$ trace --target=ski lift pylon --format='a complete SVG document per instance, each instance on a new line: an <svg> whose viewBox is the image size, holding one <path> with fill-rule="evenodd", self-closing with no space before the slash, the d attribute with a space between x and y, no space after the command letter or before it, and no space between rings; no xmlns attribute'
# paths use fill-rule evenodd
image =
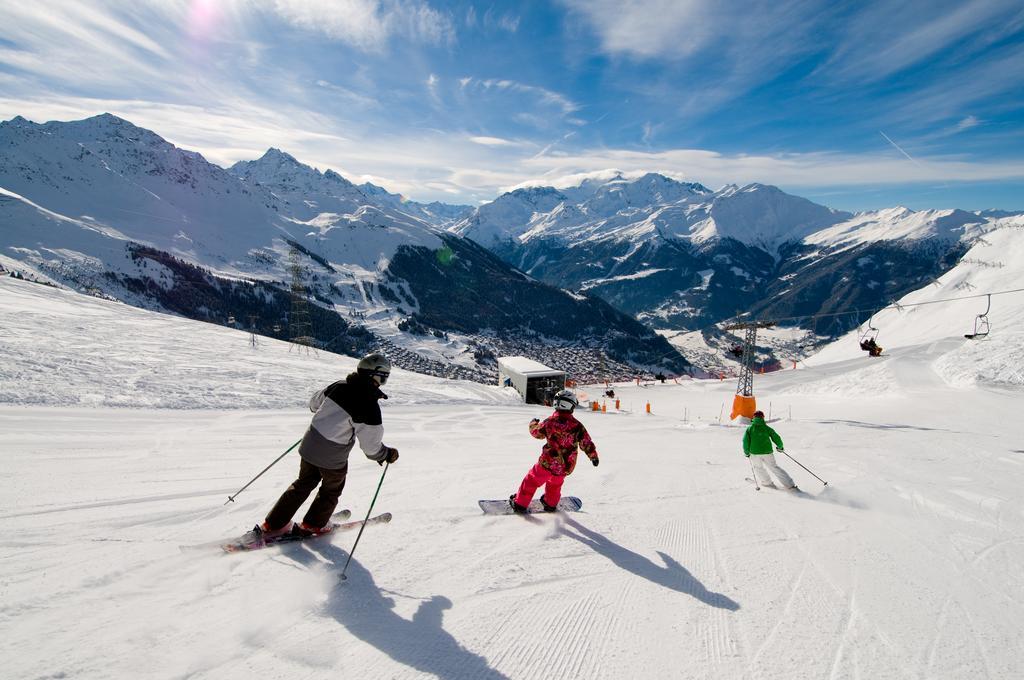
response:
<svg viewBox="0 0 1024 680"><path fill-rule="evenodd" d="M974 332L970 334L965 334L964 338L971 339L978 339L986 337L990 331L990 324L987 316L991 307L991 294L987 294L987 304L986 309L983 313L976 316L974 326Z"/></svg>

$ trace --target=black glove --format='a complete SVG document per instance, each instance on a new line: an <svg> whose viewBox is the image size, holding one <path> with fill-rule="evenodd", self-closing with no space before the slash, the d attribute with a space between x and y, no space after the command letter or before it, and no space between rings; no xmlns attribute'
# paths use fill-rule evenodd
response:
<svg viewBox="0 0 1024 680"><path fill-rule="evenodd" d="M598 458L593 458L592 460L591 458L592 465L596 467L598 466L600 461L599 460Z"/></svg>
<svg viewBox="0 0 1024 680"><path fill-rule="evenodd" d="M390 464L395 462L399 457L399 453L397 449L384 446L385 454L384 458L378 461L379 465L382 465L386 462Z"/></svg>

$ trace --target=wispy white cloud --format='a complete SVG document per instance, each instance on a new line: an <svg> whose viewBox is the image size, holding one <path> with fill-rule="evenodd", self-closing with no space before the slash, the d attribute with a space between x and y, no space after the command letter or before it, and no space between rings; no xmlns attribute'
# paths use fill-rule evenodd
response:
<svg viewBox="0 0 1024 680"><path fill-rule="evenodd" d="M615 58L667 68L675 77L641 78L623 85L653 100L672 101L677 118L694 118L711 113L760 85L770 81L800 58L821 48L826 38L818 33L818 27L811 17L821 14L818 0L559 0L596 35L600 51Z"/></svg>
<svg viewBox="0 0 1024 680"><path fill-rule="evenodd" d="M741 63L753 55L772 60L774 55L791 54L801 49L801 39L806 37L813 22L806 19L816 16L814 0L559 0L563 5L589 25L600 41L601 49L608 54L627 56L640 59L683 59L708 49Z"/></svg>
<svg viewBox="0 0 1024 680"><path fill-rule="evenodd" d="M84 4L58 0L48 4L25 2L6 3L3 12L4 19L0 24L0 39L9 46L0 51L0 64L32 77L81 86L101 86L119 82L136 83L162 76L161 66L172 60L172 54L157 40L138 31L124 18Z"/></svg>
<svg viewBox="0 0 1024 680"><path fill-rule="evenodd" d="M880 154L850 154L826 152L768 155L723 154L708 150L692 149L675 149L661 152L642 152L630 150L596 150L523 162L523 169L533 168L537 177L553 177L615 168L625 172L660 172L701 182L710 186L721 186L725 184L757 182L806 187L863 185L943 181L1019 180L1024 178L1024 164L1017 162L978 162L952 157L927 157L917 165Z"/></svg>
<svg viewBox="0 0 1024 680"><path fill-rule="evenodd" d="M457 36L453 19L447 14L435 9L425 2L414 0L319 0L312 2L305 0L275 0L274 9L279 15L292 24L305 30L318 32L362 50L382 51L393 37L429 44L439 45L453 42Z"/></svg>
<svg viewBox="0 0 1024 680"><path fill-rule="evenodd" d="M197 151L221 166L258 157L271 145L286 150L303 162L322 169L332 168L354 181L370 181L417 200L459 200L469 202L489 200L501 192L525 184L566 186L588 173L615 171L638 174L657 172L717 188L728 183L761 182L793 187L822 187L964 181L1024 180L1024 164L940 156L920 157L918 165L884 154L809 153L765 155L725 154L699 148L650 151L599 148L587 149L562 149L555 153L533 153L528 145L499 138L417 130L375 139L341 133L333 121L301 109L285 107L257 107L242 101L225 101L222 109L193 106L170 106L156 102L79 99L39 102L0 98L0 117L7 118L19 113L37 121L77 119L107 110L154 131L179 146Z"/></svg>
<svg viewBox="0 0 1024 680"><path fill-rule="evenodd" d="M975 115L969 115L961 120L954 126L956 132L961 132L976 127L982 123Z"/></svg>
<svg viewBox="0 0 1024 680"><path fill-rule="evenodd" d="M1021 134L1005 120L1019 110L1019 97L1007 97L1024 79L1024 43L1003 39L989 54L958 65L945 76L886 93L884 103L858 97L861 129L872 153L723 153L680 147L680 120L718 110L811 52L826 65L809 79L862 78L881 41L897 42L900 12L873 37L866 16L885 21L884 8L900 11L896 0L841 5L850 20L849 38L836 30L835 4L819 0L647 0L560 0L597 38L581 48L581 62L600 52L613 67L600 73L600 90L577 79L543 79L556 65L543 71L480 59L459 73L432 48L457 40L455 20L434 0L326 0L322 2L227 0L50 1L5 0L0 23L0 117L70 120L110 110L222 165L259 156L269 146L281 147L307 163L369 180L414 198L482 200L518 183L616 168L626 172L659 171L713 185L752 181L807 187L936 181L1020 180L1020 162L938 155L939 139L955 138L965 148L979 136ZM909 29L911 42L888 54L884 68L901 69L933 59L927 40L963 47L972 58L984 27L1001 21L993 37L1022 26L1007 0L993 0L984 8L968 0L961 5L979 9L989 25L961 15L966 32L928 13ZM487 12L467 8L463 26L510 32L500 40L527 41L517 15ZM887 130L920 164L916 165L882 147L875 130ZM307 42L324 35L337 43L307 55ZM730 148L783 148L739 137ZM846 96L839 87L821 88L822 97ZM387 54L402 43L402 67ZM934 0L941 8L960 6L951 0Z"/></svg>
<svg viewBox="0 0 1024 680"><path fill-rule="evenodd" d="M483 90L504 91L526 94L543 104L553 106L561 110L562 114L570 114L580 110L581 106L562 94L545 88L526 84L509 79L488 79L462 78L458 81L464 90L475 87Z"/></svg>
<svg viewBox="0 0 1024 680"><path fill-rule="evenodd" d="M968 65L954 72L947 73L941 80L897 95L890 100L882 115L886 121L922 126L945 121L961 116L963 111L975 109L981 105L996 106L1005 94L1017 92L1024 81L1024 43L1009 46L986 59ZM1003 106L1019 107L1019 97L1011 97Z"/></svg>
<svg viewBox="0 0 1024 680"><path fill-rule="evenodd" d="M518 31L521 19L519 15L508 13L501 13L492 6L485 10L482 16L478 15L476 8L470 4L466 12L464 21L466 26L471 29L480 28L492 30L496 29L514 33Z"/></svg>
<svg viewBox="0 0 1024 680"><path fill-rule="evenodd" d="M950 2L943 0L924 5L897 0L886 0L864 4L846 23L830 59L817 69L831 78L852 79L863 81L877 81L922 62L954 44L967 52L988 45L1007 24L1019 24L1024 18L1024 9L1018 0L973 0Z"/></svg>
<svg viewBox="0 0 1024 680"><path fill-rule="evenodd" d="M436 74L430 73L426 81L426 86L432 98L436 100L439 98L438 91L438 85L440 80Z"/></svg>
<svg viewBox="0 0 1024 680"><path fill-rule="evenodd" d="M513 33L517 32L520 24L521 18L517 15L509 13L500 13L492 6L484 13L483 23L485 27L492 27Z"/></svg>
<svg viewBox="0 0 1024 680"><path fill-rule="evenodd" d="M650 145L654 137L659 126L651 123L650 121L646 121L642 126L642 135L641 139L644 144Z"/></svg>
<svg viewBox="0 0 1024 680"><path fill-rule="evenodd" d="M520 143L502 138L487 136L472 136L468 138L472 143L488 146L520 146Z"/></svg>
<svg viewBox="0 0 1024 680"><path fill-rule="evenodd" d="M349 88L337 85L323 79L319 79L314 82L318 87L329 90L354 103L370 108L380 107L380 103L376 98L357 92Z"/></svg>

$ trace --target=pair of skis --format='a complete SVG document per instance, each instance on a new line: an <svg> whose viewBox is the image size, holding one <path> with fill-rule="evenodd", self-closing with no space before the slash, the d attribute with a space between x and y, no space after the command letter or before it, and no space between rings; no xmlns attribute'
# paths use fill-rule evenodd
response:
<svg viewBox="0 0 1024 680"><path fill-rule="evenodd" d="M362 527L364 523L368 525L385 524L391 522L392 514L387 512L362 520L346 521L351 515L351 510L345 509L333 514L331 522L324 530L307 535L288 532L269 536L253 531L234 539L192 546L182 546L181 550L204 549L218 547L227 553L256 551L270 546L311 540ZM515 514L510 500L478 500L480 508L485 514L500 515ZM576 512L582 509L582 500L572 496L561 497L556 510L563 512ZM538 499L533 499L528 508L529 514L546 512Z"/></svg>
<svg viewBox="0 0 1024 680"><path fill-rule="evenodd" d="M259 535L252 531L240 537L226 541L221 541L193 546L182 546L182 550L220 548L226 553L254 551L275 545L311 540L362 527L365 520L346 521L351 515L351 511L346 509L338 512L333 515L330 522L324 530L307 535L288 532L273 536ZM385 524L391 521L392 515L389 511L366 519L365 525Z"/></svg>
<svg viewBox="0 0 1024 680"><path fill-rule="evenodd" d="M746 476L745 480L755 485L756 490L760 490L764 488L788 491L796 493L802 493L800 489L795 486L791 488L781 488L773 484L769 485L763 485L758 483L755 479Z"/></svg>

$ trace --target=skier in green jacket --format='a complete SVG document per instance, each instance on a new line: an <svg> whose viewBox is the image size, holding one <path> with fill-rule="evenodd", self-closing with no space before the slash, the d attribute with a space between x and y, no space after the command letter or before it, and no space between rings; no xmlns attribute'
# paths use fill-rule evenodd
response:
<svg viewBox="0 0 1024 680"><path fill-rule="evenodd" d="M751 423L746 430L743 439L743 449L745 456L750 459L756 480L761 486L776 488L769 473L775 477L781 487L785 489L795 491L799 490L788 473L777 465L773 452L773 443L778 451L783 452L784 448L783 441L776 431L765 423L763 411L756 411L753 415Z"/></svg>

